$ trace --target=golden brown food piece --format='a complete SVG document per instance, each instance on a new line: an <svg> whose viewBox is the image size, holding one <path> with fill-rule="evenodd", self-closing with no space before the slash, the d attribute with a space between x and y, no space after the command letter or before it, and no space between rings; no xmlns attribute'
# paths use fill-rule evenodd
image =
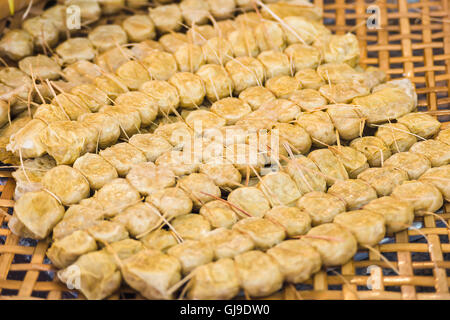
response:
<svg viewBox="0 0 450 320"><path fill-rule="evenodd" d="M446 129L441 130L436 138L438 140L448 145L450 145L450 128Z"/></svg>
<svg viewBox="0 0 450 320"><path fill-rule="evenodd" d="M236 95L240 93L247 88L250 87L262 84L264 77L264 67L257 59L250 57L239 57L226 63L225 67L229 74L233 82L234 86L234 91Z"/></svg>
<svg viewBox="0 0 450 320"><path fill-rule="evenodd" d="M334 223L326 223L311 229L305 238L304 241L314 247L320 254L324 266L336 266L344 264L352 258L357 250L357 241L350 231Z"/></svg>
<svg viewBox="0 0 450 320"><path fill-rule="evenodd" d="M305 234L311 227L311 218L308 213L303 211L296 207L279 206L275 207L265 214L265 218L280 225L284 227L285 230L288 237L293 237Z"/></svg>
<svg viewBox="0 0 450 320"><path fill-rule="evenodd" d="M165 188L175 186L175 177L174 173L170 170L166 168L157 167L151 162L143 162L138 164L133 165L130 170L126 177L130 184L134 187L143 195L148 195L152 193Z"/></svg>
<svg viewBox="0 0 450 320"><path fill-rule="evenodd" d="M124 226L131 236L135 237L139 237L159 227L163 220L160 215L156 208L151 205L147 203L140 202L136 204L128 207L117 215L112 221L116 223L120 224Z"/></svg>
<svg viewBox="0 0 450 320"><path fill-rule="evenodd" d="M431 167L431 163L429 159L423 155L411 152L400 152L393 155L384 162L384 167L391 167L400 169L404 170L408 173L409 179L413 180L417 180L421 175Z"/></svg>
<svg viewBox="0 0 450 320"><path fill-rule="evenodd" d="M193 128L195 133L200 134L206 131L218 129L225 126L226 122L224 118L213 112L205 110L195 110L189 112L185 119L187 125L191 128Z"/></svg>
<svg viewBox="0 0 450 320"><path fill-rule="evenodd" d="M52 104L59 107L64 113L66 117L65 121L66 120L78 120L82 115L86 113L90 113L90 109L84 102L81 98L75 95L67 93L62 93L55 96L52 100Z"/></svg>
<svg viewBox="0 0 450 320"><path fill-rule="evenodd" d="M344 180L337 181L334 185L329 188L328 193L337 197L343 200L346 204L347 210L356 210L360 208L372 200L377 198L377 194L375 189L374 189L368 184L365 181L357 179L350 179Z"/></svg>
<svg viewBox="0 0 450 320"><path fill-rule="evenodd" d="M312 160L316 165L325 177L327 182L327 186L331 186L336 182L340 180L344 180L349 179L347 171L345 167L338 159L331 150L327 149L318 149L313 151L308 154L308 158Z"/></svg>
<svg viewBox="0 0 450 320"><path fill-rule="evenodd" d="M66 80L71 81L78 83L90 83L97 77L101 76L101 68L97 65L91 62L85 60L81 60L69 65L63 69L63 75Z"/></svg>
<svg viewBox="0 0 450 320"><path fill-rule="evenodd" d="M252 140L251 144L239 143L232 144L227 146L225 152L225 158L233 164L240 171L241 175L245 175L256 176L255 171L257 171L265 165L266 161L264 155L259 152L257 142Z"/></svg>
<svg viewBox="0 0 450 320"><path fill-rule="evenodd" d="M284 53L273 50L268 50L270 51L265 51L258 55L257 59L263 64L265 70L265 74L268 79L278 76L287 76L292 72L289 57Z"/></svg>
<svg viewBox="0 0 450 320"><path fill-rule="evenodd" d="M167 80L177 72L177 64L175 59L173 55L169 53L156 50L154 50L142 60L143 65L147 67L149 73L152 79L161 80Z"/></svg>
<svg viewBox="0 0 450 320"><path fill-rule="evenodd" d="M113 180L98 190L95 196L104 210L105 216L109 217L113 217L120 213L126 208L139 202L141 199L138 191L131 186L126 179L118 178Z"/></svg>
<svg viewBox="0 0 450 320"><path fill-rule="evenodd" d="M332 145L336 142L336 138L335 129L330 117L326 112L320 111L315 111L311 113L304 113L300 114L297 120L297 123L306 130L311 137L313 145L320 147Z"/></svg>
<svg viewBox="0 0 450 320"><path fill-rule="evenodd" d="M209 64L217 64L222 66L232 59L234 55L232 46L230 42L222 37L212 37L205 42L202 46L202 50L205 57L206 62Z"/></svg>
<svg viewBox="0 0 450 320"><path fill-rule="evenodd" d="M145 162L147 160L144 154L139 150L130 144L124 142L112 146L104 150L100 151L100 156L113 165L117 171L120 177L126 176L129 172L134 164Z"/></svg>
<svg viewBox="0 0 450 320"><path fill-rule="evenodd" d="M415 215L423 215L427 212L434 212L441 208L443 204L443 198L441 193L431 182L413 180L411 181L405 181L402 185L395 187L391 195L394 198L408 202L414 209Z"/></svg>
<svg viewBox="0 0 450 320"><path fill-rule="evenodd" d="M347 140L351 140L361 136L364 128L364 119L355 107L350 105L344 104L335 104L327 106L327 112L331 119L335 127L338 131L340 138Z"/></svg>
<svg viewBox="0 0 450 320"><path fill-rule="evenodd" d="M364 206L363 209L375 212L384 216L386 225L386 230L389 235L399 231L404 230L411 226L413 222L414 218L414 208L406 201L401 200L390 196L386 196L373 200Z"/></svg>
<svg viewBox="0 0 450 320"><path fill-rule="evenodd" d="M33 48L34 48L32 35L27 32L27 31L19 29L13 29L4 33L0 41L0 52L11 60L18 61L25 57L33 54Z"/></svg>
<svg viewBox="0 0 450 320"><path fill-rule="evenodd" d="M315 69L311 68L305 68L296 72L295 77L301 84L303 88L307 89L311 89L318 90L321 86L325 84L324 79L317 73Z"/></svg>
<svg viewBox="0 0 450 320"><path fill-rule="evenodd" d="M205 174L201 173L191 173L190 175L182 177L178 181L178 186L184 190L191 198L193 202L195 207L200 207L206 203L215 199L221 197L221 192L219 188L214 183L212 179ZM208 192L208 195L204 194Z"/></svg>
<svg viewBox="0 0 450 320"><path fill-rule="evenodd" d="M334 223L338 224L352 232L359 244L372 246L377 244L385 237L385 220L383 215L372 211L361 209L363 210L358 210L341 213L334 218Z"/></svg>
<svg viewBox="0 0 450 320"><path fill-rule="evenodd" d="M368 162L371 167L379 167L383 165L384 161L388 159L391 155L390 149L380 138L376 137L368 136L355 139L350 143L350 147L354 148L359 151L363 153L366 157Z"/></svg>
<svg viewBox="0 0 450 320"><path fill-rule="evenodd" d="M306 212L311 218L311 222L313 226L332 222L335 216L345 211L345 203L339 198L327 193L315 191L306 194L299 199L296 204L297 207L304 212Z"/></svg>
<svg viewBox="0 0 450 320"><path fill-rule="evenodd" d="M105 221L100 221L87 229L87 231L94 239L100 243L100 245L105 245L105 243L110 243L126 239L128 238L128 233L123 225L112 221L104 220Z"/></svg>
<svg viewBox="0 0 450 320"><path fill-rule="evenodd" d="M119 95L123 93L128 92L128 88L125 84L121 82L120 78L112 74L105 74L105 75L98 77L97 76L94 80L94 84L103 91L107 94L110 99L115 100Z"/></svg>
<svg viewBox="0 0 450 320"><path fill-rule="evenodd" d="M205 63L205 60L201 46L189 43L185 43L180 45L174 53L174 56L177 62L178 68L181 72L190 72L192 73L197 72L200 67Z"/></svg>
<svg viewBox="0 0 450 320"><path fill-rule="evenodd" d="M278 224L268 219L261 218L257 217L250 217L241 220L235 224L232 228L232 230L235 230L248 236L252 239L255 244L255 248L263 250L269 249L284 240L286 236L286 232L284 228Z"/></svg>
<svg viewBox="0 0 450 320"><path fill-rule="evenodd" d="M257 24L254 30L255 37L259 48L261 52L265 51L270 50L282 51L285 46L285 35L282 28L276 22L264 20Z"/></svg>
<svg viewBox="0 0 450 320"><path fill-rule="evenodd" d="M428 182L434 185L442 194L445 200L450 201L450 165L444 165L446 166L437 167L428 169L424 174L420 176L419 180L421 181Z"/></svg>
<svg viewBox="0 0 450 320"><path fill-rule="evenodd" d="M399 152L403 152L408 151L413 144L417 142L416 137L409 131L408 127L401 123L388 123L380 126L375 134L375 136L383 140L383 141L391 150L392 154Z"/></svg>
<svg viewBox="0 0 450 320"><path fill-rule="evenodd" d="M155 25L159 32L164 33L172 31L178 31L182 26L182 16L180 8L177 4L170 4L168 5L164 5L149 9L149 14L151 19Z"/></svg>
<svg viewBox="0 0 450 320"><path fill-rule="evenodd" d="M148 95L152 98L156 100L158 108L161 114L166 115L174 112L179 105L180 100L179 95L176 88L167 82L160 80L154 80L143 83L139 89L142 92Z"/></svg>
<svg viewBox="0 0 450 320"><path fill-rule="evenodd" d="M220 259L220 260L201 266L196 269L195 275L189 284L189 288L187 294L190 299L203 299L207 300L224 299L230 299L238 294L240 287L240 281L234 265L234 261L231 259Z"/></svg>
<svg viewBox="0 0 450 320"><path fill-rule="evenodd" d="M88 197L90 190L88 181L78 170L66 165L59 165L49 170L44 176L42 180L43 186L53 194L64 205L71 205L77 203L83 199Z"/></svg>
<svg viewBox="0 0 450 320"><path fill-rule="evenodd" d="M270 206L269 202L262 191L260 189L253 187L244 187L233 190L228 196L227 200L233 205L233 209L236 213L238 215L242 217L246 216L245 212L250 215L256 217L263 217L265 213L270 210Z"/></svg>
<svg viewBox="0 0 450 320"><path fill-rule="evenodd" d="M73 168L79 171L89 182L91 189L95 190L99 189L116 178L118 178L118 174L115 168L108 162L100 156L96 154L90 153L86 153L86 154L77 159L73 164Z"/></svg>
<svg viewBox="0 0 450 320"><path fill-rule="evenodd" d="M171 247L178 243L173 233L164 229L158 229L153 231L142 238L141 240L145 247L147 248L165 252Z"/></svg>
<svg viewBox="0 0 450 320"><path fill-rule="evenodd" d="M319 92L325 97L332 102L336 104L345 103L350 103L354 98L360 97L367 96L370 92L369 88L361 84L357 81L348 81L346 82L342 82L335 84L330 84L324 85L319 88Z"/></svg>
<svg viewBox="0 0 450 320"><path fill-rule="evenodd" d="M322 58L320 52L317 48L304 44L300 43L292 44L285 49L284 52L289 58L289 62L299 74L299 77L305 69L315 69L320 63Z"/></svg>
<svg viewBox="0 0 450 320"><path fill-rule="evenodd" d="M301 89L301 85L296 78L289 76L283 75L285 76L277 76L270 78L272 79L267 80L265 86L274 93L275 96L280 99L287 99L295 92Z"/></svg>
<svg viewBox="0 0 450 320"><path fill-rule="evenodd" d="M267 199L269 199L272 206L286 205L287 206L291 205L301 196L301 192L298 189L294 181L287 173L281 172L273 172L268 174L263 177L258 184L258 188L263 192Z"/></svg>
<svg viewBox="0 0 450 320"><path fill-rule="evenodd" d="M36 191L40 191L43 187L42 183L42 179L47 171L51 169L56 166L56 161L47 155L42 157L31 159L27 159L23 161L23 166L12 173L13 178L15 179L16 185L14 196L14 200L18 200L22 195L28 192Z"/></svg>
<svg viewBox="0 0 450 320"><path fill-rule="evenodd" d="M114 47L102 53L99 53L94 60L97 65L105 71L110 72L115 72L120 66L128 61L133 57L133 53L130 49L126 48L118 47ZM96 76L100 76L100 74Z"/></svg>
<svg viewBox="0 0 450 320"><path fill-rule="evenodd" d="M89 198L81 201L79 205L73 205L68 208L65 213L64 217L61 221L57 223L53 229L53 239L61 239L70 235L76 231L81 230L85 230L96 224L104 218L103 208L99 204L94 198Z"/></svg>
<svg viewBox="0 0 450 320"><path fill-rule="evenodd" d="M221 66L212 64L208 64L200 67L196 73L202 80L204 84L206 93L206 97L212 102L216 101L231 95L233 90L233 83L225 68Z"/></svg>
<svg viewBox="0 0 450 320"><path fill-rule="evenodd" d="M353 67L358 63L360 54L359 46L358 41L355 35L351 33L348 33L344 35L332 35L327 43L323 49L323 55L325 62L330 63L339 63L344 62L348 64Z"/></svg>
<svg viewBox="0 0 450 320"><path fill-rule="evenodd" d="M63 218L64 212L64 207L49 193L45 191L37 191L24 194L14 205L13 219L10 220L9 225L10 228L13 233L19 236L28 237L35 239L45 239L51 232L54 226Z"/></svg>
<svg viewBox="0 0 450 320"><path fill-rule="evenodd" d="M179 216L172 220L172 227L176 230L177 234L181 236L182 239L187 240L200 240L211 230L211 226L207 219L205 219L202 215L196 214L187 214Z"/></svg>
<svg viewBox="0 0 450 320"><path fill-rule="evenodd" d="M155 161L158 157L164 153L169 151L172 149L172 145L168 141L162 137L154 134L135 134L130 138L129 143L144 153L148 161Z"/></svg>
<svg viewBox="0 0 450 320"><path fill-rule="evenodd" d="M417 94L415 89L415 85L411 82L411 80L407 78L402 78L404 79L397 79L389 81L385 83L383 83L374 87L372 91L375 92L381 90L385 88L394 88L399 89L408 95L412 101L412 106L410 110L411 111L413 111L417 106Z"/></svg>
<svg viewBox="0 0 450 320"><path fill-rule="evenodd" d="M320 270L322 264L319 252L313 247L302 240L287 240L268 250L267 254L276 260L283 275L285 281L292 283L300 283L306 281L315 273Z"/></svg>
<svg viewBox="0 0 450 320"><path fill-rule="evenodd" d="M304 111L312 111L323 108L327 104L327 100L317 91L312 89L305 89L301 90L296 90L288 95L288 99L299 105ZM295 77L296 81L299 80Z"/></svg>
<svg viewBox="0 0 450 320"><path fill-rule="evenodd" d="M284 147L284 144L287 143L294 153L299 153L304 154L308 153L311 147L311 139L308 133L303 128L296 124L282 123L276 123L271 130L271 134L278 135L281 144L279 152L282 154L288 155Z"/></svg>
<svg viewBox="0 0 450 320"><path fill-rule="evenodd" d="M47 251L47 255L52 262L58 269L62 269L69 266L71 264L76 261L78 257L89 252L97 250L97 245L94 239L87 232L83 231L76 231L70 235L61 239L55 241Z"/></svg>
<svg viewBox="0 0 450 320"><path fill-rule="evenodd" d="M404 125L414 134L426 139L430 138L436 135L440 131L441 124L438 120L430 115L423 113L410 113L398 118L398 122Z"/></svg>
<svg viewBox="0 0 450 320"><path fill-rule="evenodd" d="M252 297L259 297L271 294L277 291L282 287L283 281L283 276L275 259L268 255L260 251L249 251L235 257L235 267L239 277L243 289Z"/></svg>
<svg viewBox="0 0 450 320"><path fill-rule="evenodd" d="M369 168L364 171L357 176L357 178L367 182L370 185L377 191L378 196L386 196L390 195L395 187L401 184L409 179L408 173L402 169L391 167L384 167L382 168Z"/></svg>
<svg viewBox="0 0 450 320"><path fill-rule="evenodd" d="M449 164L450 162L450 146L438 140L428 140L424 141L420 141L414 144L410 149L411 152L419 154L424 156L429 159L433 167L437 167Z"/></svg>
<svg viewBox="0 0 450 320"><path fill-rule="evenodd" d="M173 54L182 46L187 43L188 43L188 38L186 34L177 32L178 33L169 33L164 35L160 37L159 41L167 52Z"/></svg>
<svg viewBox="0 0 450 320"><path fill-rule="evenodd" d="M148 15L134 15L127 18L123 21L122 26L126 33L130 42L138 42L143 41L149 39L154 39L156 35L155 27L152 21Z"/></svg>
<svg viewBox="0 0 450 320"><path fill-rule="evenodd" d="M139 132L140 127L142 122L139 110L133 106L125 105L116 105L114 106L106 106L102 107L99 111L100 113L104 113L112 117L117 120L120 125L121 133L121 137L129 139L133 135Z"/></svg>
<svg viewBox="0 0 450 320"><path fill-rule="evenodd" d="M47 126L43 121L37 119L33 119L27 123L20 129L16 132L11 135L9 140L10 142L6 146L6 150L11 152L17 156L21 157L25 159L30 158L34 158L39 157L44 155L46 151L46 146L41 140L39 136L42 132L46 130Z"/></svg>
<svg viewBox="0 0 450 320"><path fill-rule="evenodd" d="M200 214L206 218L210 223L213 228L231 228L237 221L237 214L233 211L231 206L224 202L219 200L215 200L207 203L203 205L200 209Z"/></svg>
<svg viewBox="0 0 450 320"><path fill-rule="evenodd" d="M251 27L242 23L238 23L236 30L232 31L228 34L227 39L231 46L233 53L235 57L255 57L259 54L259 49L257 41L255 36L254 31Z"/></svg>
<svg viewBox="0 0 450 320"><path fill-rule="evenodd" d="M398 118L410 112L414 107L414 100L402 89L390 87L387 87L366 96L353 99L352 104L357 105L361 113L367 120L369 124L386 122L386 121Z"/></svg>
<svg viewBox="0 0 450 320"><path fill-rule="evenodd" d="M90 40L85 38L77 37L69 39L57 46L56 53L61 57L63 64L69 64L74 63L80 60L93 60L96 55L94 48Z"/></svg>
<svg viewBox="0 0 450 320"><path fill-rule="evenodd" d="M234 125L238 121L243 118L251 112L251 107L245 102L237 98L229 98L225 98L217 101L213 103L210 110L226 120L226 125Z"/></svg>
<svg viewBox="0 0 450 320"><path fill-rule="evenodd" d="M93 84L80 84L71 89L71 94L79 97L83 102L87 106L91 112L97 112L101 106L111 104L111 99L110 101L106 93L102 91Z"/></svg>
<svg viewBox="0 0 450 320"><path fill-rule="evenodd" d="M251 106L252 110L256 110L266 103L271 102L275 100L275 95L268 89L264 87L260 86L252 86L254 87L249 87L243 91L239 94L239 98Z"/></svg>
<svg viewBox="0 0 450 320"><path fill-rule="evenodd" d="M43 130L39 134L41 142L44 146L47 153L55 159L58 165L63 164L71 164L78 158L92 147L91 143L95 143L96 139L97 131L93 128L87 126L81 122L73 121L56 121L51 123Z"/></svg>
<svg viewBox="0 0 450 320"><path fill-rule="evenodd" d="M100 53L116 47L118 45L122 45L127 43L127 35L121 26L112 24L113 25L104 25L98 26L94 29L88 34L88 38L97 49Z"/></svg>
<svg viewBox="0 0 450 320"><path fill-rule="evenodd" d="M61 270L57 274L59 279L64 283L73 287L78 287L81 292L87 299L94 300L104 299L112 294L120 287L122 278L121 273L116 264L112 255L104 251L94 251L86 254L77 259L73 264L66 268Z"/></svg>
<svg viewBox="0 0 450 320"><path fill-rule="evenodd" d="M35 17L27 19L22 23L22 28L32 36L34 41L34 45L42 51L44 47L51 47L55 46L59 39L59 31L53 22L49 19L44 18L40 16L35 16Z"/></svg>
<svg viewBox="0 0 450 320"><path fill-rule="evenodd" d="M151 125L156 118L158 114L158 108L157 101L151 97L141 92L137 91L132 91L119 95L115 101L116 104L120 105L129 106L133 107L138 110L140 116L141 122L141 126L145 127Z"/></svg>
<svg viewBox="0 0 450 320"><path fill-rule="evenodd" d="M19 61L18 65L21 71L25 73L30 76L34 75L37 78L47 79L51 80L55 80L60 77L61 69L56 61L44 55L39 54L39 55L27 57Z"/></svg>
<svg viewBox="0 0 450 320"><path fill-rule="evenodd" d="M186 72L178 72L169 79L169 83L175 87L178 91L180 99L180 106L186 108L194 108L198 106L202 103L206 93L204 87L203 82L200 77L192 73Z"/></svg>
<svg viewBox="0 0 450 320"><path fill-rule="evenodd" d="M369 164L368 164L366 156L361 152L351 147L341 145L336 147L334 146L328 148L333 152L336 157L342 164L348 172L349 178L354 179L358 176L358 174L369 168Z"/></svg>
<svg viewBox="0 0 450 320"><path fill-rule="evenodd" d="M137 253L145 248L143 244L139 241L131 239L126 239L111 243L108 247L103 248L102 250L108 252L109 254L113 254L117 256L120 260L124 260Z"/></svg>
<svg viewBox="0 0 450 320"><path fill-rule="evenodd" d="M167 219L174 217L185 215L191 212L193 205L193 203L189 196L182 190L179 188L173 187L175 188L167 188L158 190L150 194L150 196L146 198L146 202L150 203L160 210L160 211Z"/></svg>
<svg viewBox="0 0 450 320"><path fill-rule="evenodd" d="M142 63L134 60L126 62L116 69L116 73L121 82L131 90L137 90L144 83L150 80L151 78L150 74Z"/></svg>
<svg viewBox="0 0 450 320"><path fill-rule="evenodd" d="M118 120L109 115L105 113L87 113L80 116L79 121L90 127L95 129L99 132L98 139L98 148L105 148L116 143L120 135L120 124Z"/></svg>
<svg viewBox="0 0 450 320"><path fill-rule="evenodd" d="M207 1L197 0L182 0L179 5L180 10L183 17L188 26L191 26L195 24L201 25L206 23L208 21L209 9L209 5Z"/></svg>
<svg viewBox="0 0 450 320"><path fill-rule="evenodd" d="M183 274L188 274L195 269L200 266L212 262L214 256L214 252L210 246L204 242L191 240L187 240L183 242L170 248L167 253L170 256L177 258L181 265L181 269Z"/></svg>
<svg viewBox="0 0 450 320"><path fill-rule="evenodd" d="M284 23L289 27L283 27L285 32L288 44L290 45L295 43L310 44L319 37L330 34L330 31L321 24L317 22L306 19L300 16L290 16L283 18Z"/></svg>
<svg viewBox="0 0 450 320"><path fill-rule="evenodd" d="M320 171L313 161L306 157L302 155L288 161L285 170L293 179L296 183L298 188L302 194L308 193L314 191L319 191L326 192L326 180L324 176Z"/></svg>

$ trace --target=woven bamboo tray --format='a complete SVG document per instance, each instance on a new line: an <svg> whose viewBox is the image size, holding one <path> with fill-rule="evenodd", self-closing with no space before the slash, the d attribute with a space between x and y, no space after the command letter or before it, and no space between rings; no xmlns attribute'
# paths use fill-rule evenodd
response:
<svg viewBox="0 0 450 320"><path fill-rule="evenodd" d="M417 0L380 1L367 3L363 0L352 1L340 0L333 2L326 0L314 0L315 4L324 8L324 21L335 33L355 32L361 43L361 64L366 65L376 65L383 69L391 78L408 77L415 83L419 97L419 108L438 117L445 127L450 126L449 108L450 100L450 0L437 1ZM418 219L415 223L416 229L400 232L375 248L383 254L384 260L374 251L360 250L354 260L341 267L321 271L305 284L287 287L268 299L450 299L450 253L449 230L444 222L450 223L450 204L446 203L443 212L439 213L440 218L431 216ZM0 211L0 279L0 299L83 299L81 295L69 290L56 279L54 269L45 254L49 242L21 239L10 232L7 227L14 203L12 199L15 185L9 171L0 171ZM380 10L381 29L370 30L366 27L367 7L376 4ZM142 298L128 288L124 288L110 299L137 299ZM398 275L392 267L398 270Z"/></svg>

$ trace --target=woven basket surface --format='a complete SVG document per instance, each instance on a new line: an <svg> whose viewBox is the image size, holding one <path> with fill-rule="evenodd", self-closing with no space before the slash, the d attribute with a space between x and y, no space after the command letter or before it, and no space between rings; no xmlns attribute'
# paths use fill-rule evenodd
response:
<svg viewBox="0 0 450 320"><path fill-rule="evenodd" d="M360 42L362 65L372 65L380 67L392 78L408 77L416 84L420 111L428 111L443 123L443 128L450 126L449 113L450 97L450 1L404 0L380 0L375 2L340 0L314 0L315 4L324 8L324 23L335 33L355 32ZM450 299L450 244L449 240L450 204L446 203L443 211L436 216L419 217L412 228L385 240L372 251L361 249L352 261L340 267L321 271L304 284L297 286L288 286L268 299ZM0 249L0 299L83 299L81 295L67 289L55 276L55 269L45 255L49 242L18 238L6 227L14 204L13 198L15 183L9 171L0 171L0 211ZM378 29L368 29L366 19L373 14L367 12L367 7L378 5L380 25ZM137 299L142 298L130 289L125 287L110 299Z"/></svg>

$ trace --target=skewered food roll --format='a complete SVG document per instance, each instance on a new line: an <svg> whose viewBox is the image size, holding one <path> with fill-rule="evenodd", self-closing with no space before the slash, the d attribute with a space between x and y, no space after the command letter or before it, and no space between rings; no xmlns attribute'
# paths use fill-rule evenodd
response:
<svg viewBox="0 0 450 320"><path fill-rule="evenodd" d="M414 219L414 208L406 201L401 200L390 196L385 196L371 201L363 207L363 209L375 212L384 216L386 225L386 230L388 234L392 234L399 231L403 230L409 227L412 223Z"/></svg>
<svg viewBox="0 0 450 320"><path fill-rule="evenodd" d="M426 212L435 212L442 206L443 202L443 198L441 192L432 183L426 182L411 180L413 181L407 181L400 185L395 188L392 193L392 197L402 200L407 201L414 209L415 214L422 215Z"/></svg>
<svg viewBox="0 0 450 320"><path fill-rule="evenodd" d="M297 201L296 206L301 210L307 213L311 218L311 222L313 226L332 222L335 216L345 211L346 206L344 202L339 198L327 193L315 191L308 193L304 195Z"/></svg>
<svg viewBox="0 0 450 320"><path fill-rule="evenodd" d="M22 196L14 205L14 214L9 223L9 228L16 234L35 239L44 239L50 234L54 226L63 218L64 212L64 208L56 198L47 191L36 191L34 192L29 192Z"/></svg>

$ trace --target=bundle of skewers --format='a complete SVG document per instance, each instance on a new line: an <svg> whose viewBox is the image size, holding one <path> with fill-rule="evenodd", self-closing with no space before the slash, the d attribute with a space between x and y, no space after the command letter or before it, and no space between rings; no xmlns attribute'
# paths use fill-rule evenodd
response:
<svg viewBox="0 0 450 320"><path fill-rule="evenodd" d="M126 283L147 299L168 299L186 296L191 299L230 299L242 293L249 297L264 297L280 290L285 283L303 283L322 268L340 266L352 259L360 246L372 250L384 237L411 227L415 216L434 215L450 197L450 129L442 130L440 121L425 112L418 112L416 90L409 79L389 80L383 71L375 67L362 68L359 64L359 45L355 34L333 35L322 23L322 10L303 0L280 2L252 0L184 0L177 4L167 0L152 4L145 0L71 0L48 7L41 14L25 18L20 29L5 29L0 40L0 52L4 66L0 68L0 160L17 170L12 174L16 182L14 214L9 221L9 229L18 236L40 240L52 238L47 254L62 282L75 287L88 299L106 299ZM80 29L71 29L68 25L70 11L80 14Z"/></svg>

